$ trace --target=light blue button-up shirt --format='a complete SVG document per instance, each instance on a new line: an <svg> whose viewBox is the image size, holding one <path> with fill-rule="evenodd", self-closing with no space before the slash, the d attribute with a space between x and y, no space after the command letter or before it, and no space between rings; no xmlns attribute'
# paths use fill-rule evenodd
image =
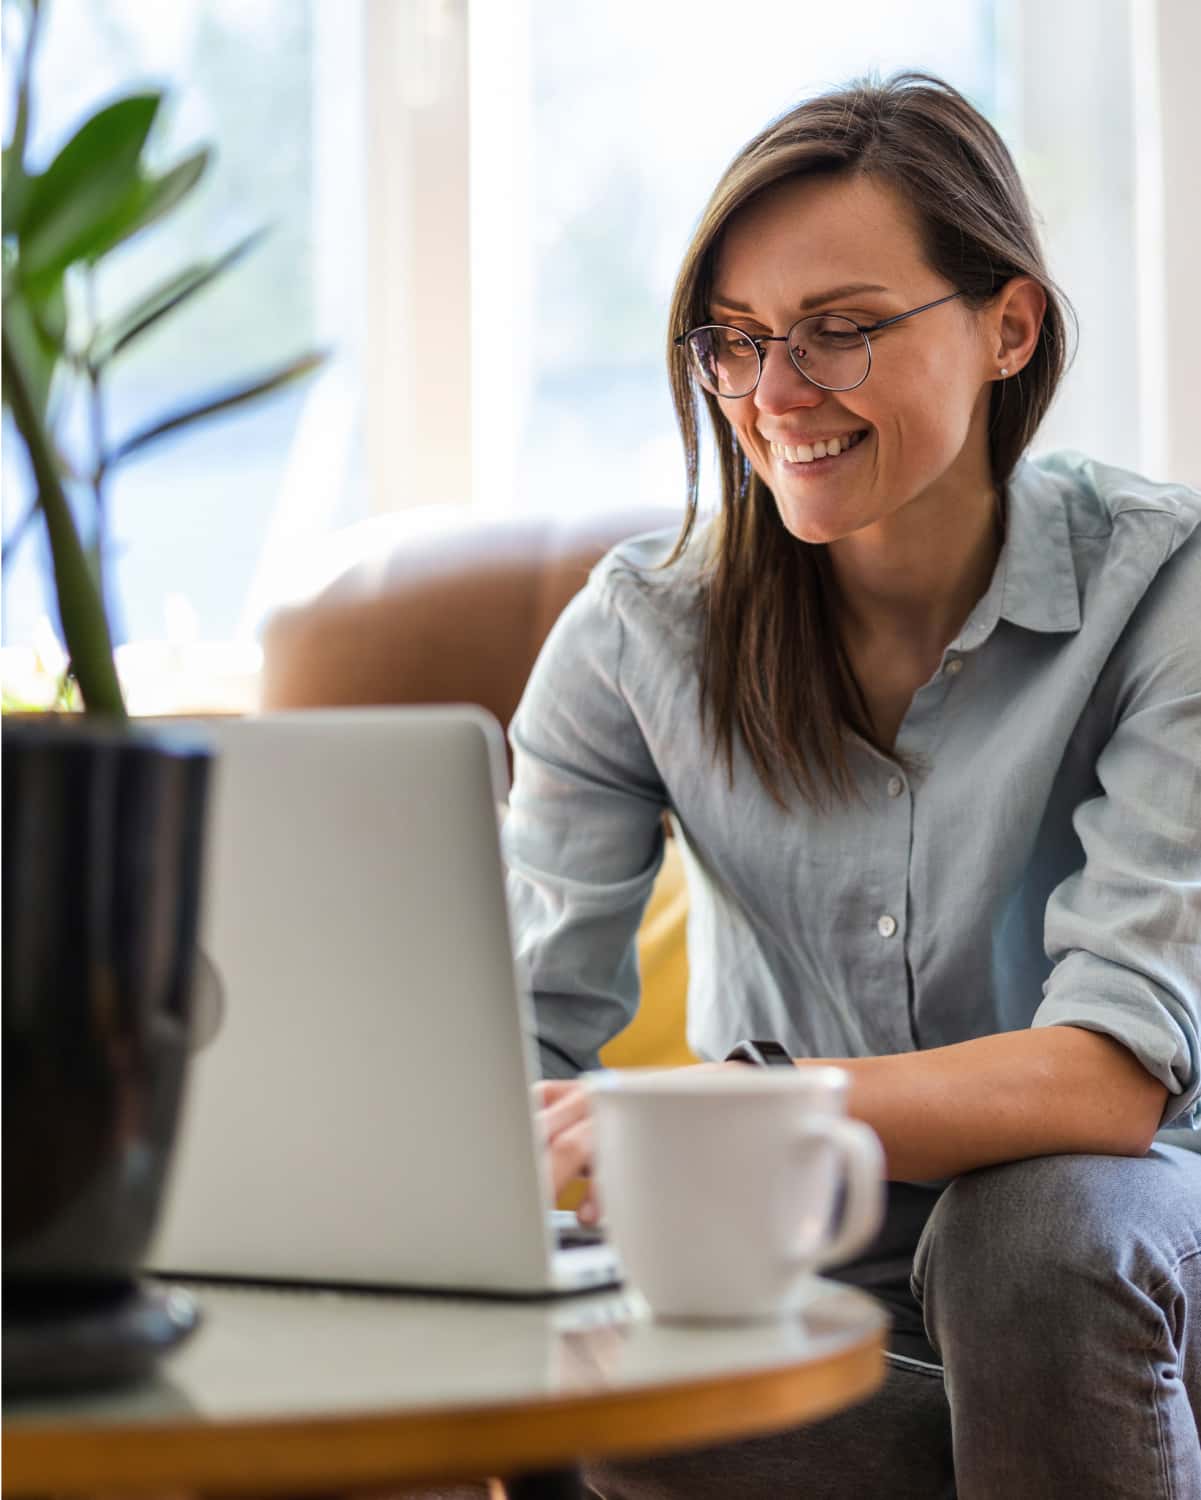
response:
<svg viewBox="0 0 1201 1500"><path fill-rule="evenodd" d="M504 839L518 957L533 996L545 1075L562 1077L598 1065L598 1049L630 1020L638 1004L636 929L662 855L662 813L669 812L685 858L690 888L688 1039L698 1056L720 1059L740 1037L775 1037L796 1056L850 1057L908 1052L1030 1026L1073 1024L1117 1038L1170 1092L1162 1125L1201 1127L1201 494L1065 455L1020 464L1008 487L1006 537L990 585L907 710L895 742L913 774L856 738L849 753L861 796L822 812L794 797L786 814L769 796L736 738L733 786L700 728L696 548L669 569L656 571L675 539L664 533L624 543L600 563L547 640L511 729L516 772Z"/></svg>

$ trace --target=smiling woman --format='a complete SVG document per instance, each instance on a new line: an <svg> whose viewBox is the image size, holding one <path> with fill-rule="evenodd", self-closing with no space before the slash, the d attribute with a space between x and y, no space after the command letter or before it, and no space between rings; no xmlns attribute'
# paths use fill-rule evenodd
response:
<svg viewBox="0 0 1201 1500"><path fill-rule="evenodd" d="M1002 141L984 119L954 92L916 88L894 92L903 127L883 131L870 107L845 113L848 95L815 100L763 133L735 160L712 197L678 277L671 316L677 326L696 327L728 312L766 347L761 331L818 307L855 325L855 365L826 380L790 343L801 323L777 338L790 348L787 362L757 357L758 379L744 390L699 381L713 421L723 481L728 544L720 550L710 599L711 621L704 679L706 697L728 764L736 721L759 773L774 787L784 775L811 796L849 789L841 725L885 751L892 745L904 707L986 583L996 558L999 491L1050 403L1066 362L1065 317L1045 266L1026 195ZM920 493L924 534L963 554L963 566L939 572L956 580L935 609L912 621L898 652L887 587L901 536L913 537L917 511L889 520ZM698 466L694 357L672 363L673 393L685 444L695 518ZM868 570L858 586L844 591L844 626L837 640L824 601L848 566ZM846 545L780 554L775 535L781 525L802 541ZM755 672L766 638L788 644L784 657ZM761 587L774 562L796 575L783 590ZM805 462L818 441L826 444L826 463ZM786 627L771 616L782 608L800 615ZM828 460L830 436L839 444L837 465ZM1001 383L1023 372L1012 395Z"/></svg>
<svg viewBox="0 0 1201 1500"><path fill-rule="evenodd" d="M926 245L962 204L961 184L947 180L941 213L926 197L926 225L907 207L905 173L877 146L878 161L857 175L828 180L828 146L815 175L799 175L796 153L780 153L776 170L793 174L765 188L761 163L743 187L751 201L731 218L708 252L717 292L708 299L716 317L735 287L762 326L785 326L797 307L820 300L831 311L796 322L788 334L757 340L784 343L789 358L759 357L759 375L750 390L702 386L724 419L748 467L746 504L724 512L756 530L760 546L771 547L777 525L805 543L828 544L824 553L798 551L796 561L826 566L842 604L844 661L820 637L826 616L817 613L818 650L806 653L804 639L786 638L812 666L813 693L829 688L847 704L841 714L807 714L802 694L791 699L799 714L764 704L778 731L761 730L755 702L763 679L780 682L788 665L769 661L761 677L735 658L727 680L714 665L707 682L715 705L731 699L751 754L773 781L783 767L804 787L818 767L828 767L835 787L846 790L838 733L815 745L811 725L844 721L883 751L891 747L905 707L986 585L999 549L996 520L1008 456L989 451L994 386L1029 365L1046 330L1047 280L1023 274L1035 236L1028 217L1005 254L963 229L954 265L932 263ZM715 604L714 631L727 643L755 638L755 615L791 603L758 588L754 569L742 589ZM1001 289L968 296L985 258ZM803 288L831 286L849 270L857 288L798 297ZM889 583L904 552L910 552L900 598ZM933 129L947 105L933 94L923 124ZM718 709L719 732L728 751L732 721ZM940 173L934 159L925 163L926 192ZM677 304L695 295L685 269ZM833 684L821 664L844 670ZM916 618L904 596L923 601ZM739 200L726 191L723 213ZM750 312L738 326L752 332Z"/></svg>
<svg viewBox="0 0 1201 1500"><path fill-rule="evenodd" d="M849 1074L849 1110L880 1135L891 1187L881 1239L839 1274L884 1296L896 1321L889 1383L855 1419L686 1461L605 1470L596 1484L609 1497L808 1494L814 1497L1124 1494L1201 1492L1201 1338L1201 1157L1156 1137L1163 1125L1201 1126L1201 882L1197 750L1201 740L1201 495L1071 455L1025 458L1066 363L1064 302L1047 273L1024 189L997 132L948 84L912 73L819 96L780 116L737 154L716 187L682 263L668 329L671 382L686 451L690 508L682 534L636 538L605 558L548 639L511 728L516 773L504 834L517 943L533 989L542 1054L541 1116L555 1187L583 1176L585 1218L598 1215L588 1097L574 1080L637 1009L636 930L671 818L690 880L688 1044L711 1067L745 1067L746 1042L799 1067L835 1062ZM722 507L711 519L697 513L700 405L720 456Z"/></svg>

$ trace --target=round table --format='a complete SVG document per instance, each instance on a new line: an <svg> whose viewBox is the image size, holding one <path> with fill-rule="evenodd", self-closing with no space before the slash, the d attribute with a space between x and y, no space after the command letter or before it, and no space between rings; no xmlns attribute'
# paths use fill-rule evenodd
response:
<svg viewBox="0 0 1201 1500"><path fill-rule="evenodd" d="M873 1298L815 1277L805 1307L796 1316L771 1324L675 1325L653 1321L637 1292L604 1293L531 1304L456 1297L212 1284L190 1286L204 1308L204 1324L149 1382L112 1393L22 1400L4 1406L3 1494L11 1497L185 1491L198 1495L338 1493L503 1476L511 1496L578 1494L576 1463L586 1458L644 1455L777 1430L825 1417L869 1395L883 1380L887 1315Z"/></svg>

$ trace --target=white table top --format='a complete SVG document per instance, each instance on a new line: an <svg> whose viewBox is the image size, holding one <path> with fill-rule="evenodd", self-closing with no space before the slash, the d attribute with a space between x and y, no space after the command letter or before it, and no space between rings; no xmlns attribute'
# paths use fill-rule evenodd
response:
<svg viewBox="0 0 1201 1500"><path fill-rule="evenodd" d="M219 1421L518 1402L695 1380L822 1359L887 1326L887 1315L865 1294L814 1278L812 1300L800 1315L777 1323L693 1325L655 1323L637 1293L611 1292L533 1303L464 1298L188 1283L204 1310L203 1325L179 1351L164 1360L159 1378L114 1394L57 1398L8 1406L8 1422L152 1423L186 1416Z"/></svg>
<svg viewBox="0 0 1201 1500"><path fill-rule="evenodd" d="M866 1294L815 1278L804 1310L778 1323L675 1326L654 1321L637 1293L611 1292L536 1303L351 1291L292 1290L230 1284L189 1284L205 1311L202 1327L144 1384L108 1394L10 1402L5 1407L5 1492L12 1495L70 1491L88 1475L93 1489L174 1481L220 1490L224 1473L237 1469L244 1491L257 1453L269 1454L267 1479L286 1484L290 1471L281 1454L294 1450L296 1470L312 1478L314 1463L327 1464L329 1479L346 1484L462 1470L470 1451L475 1472L504 1472L491 1462L551 1463L568 1454L616 1448L612 1433L646 1416L641 1449L653 1452L657 1433L668 1444L783 1426L837 1409L870 1393L881 1377L887 1313ZM455 1459L433 1461L448 1442ZM372 1441L381 1457L371 1468Z"/></svg>

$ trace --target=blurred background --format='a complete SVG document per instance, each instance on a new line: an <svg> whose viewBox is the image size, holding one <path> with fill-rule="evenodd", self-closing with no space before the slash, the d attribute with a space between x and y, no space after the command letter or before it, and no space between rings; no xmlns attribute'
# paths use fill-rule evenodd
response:
<svg viewBox="0 0 1201 1500"><path fill-rule="evenodd" d="M748 136L806 94L866 73L926 68L954 82L998 126L1016 156L1040 216L1052 271L1080 318L1079 355L1036 448L1070 446L1161 479L1201 483L1200 312L1191 270L1201 235L1201 191L1192 154L1194 61L1201 52L1201 7L1172 0L846 0L838 6L771 0L321 0L49 0L40 54L32 158L42 165L97 103L140 84L167 85L172 103L159 146L168 161L199 141L216 144L217 163L182 212L111 257L98 290L102 309L197 254L216 253L262 222L274 227L258 252L131 352L108 391L110 430L134 430L169 404L318 344L334 352L320 374L247 411L155 447L116 476L111 503L119 631L130 673L160 671L164 649L220 664L231 708L254 671L256 632L266 610L334 556L346 527L406 507L454 506L479 514L681 502L684 476L664 374L667 300L679 258L716 176ZM42 539L31 532L5 564L0 618L6 663L55 652ZM27 485L4 434L4 534L26 506Z"/></svg>

